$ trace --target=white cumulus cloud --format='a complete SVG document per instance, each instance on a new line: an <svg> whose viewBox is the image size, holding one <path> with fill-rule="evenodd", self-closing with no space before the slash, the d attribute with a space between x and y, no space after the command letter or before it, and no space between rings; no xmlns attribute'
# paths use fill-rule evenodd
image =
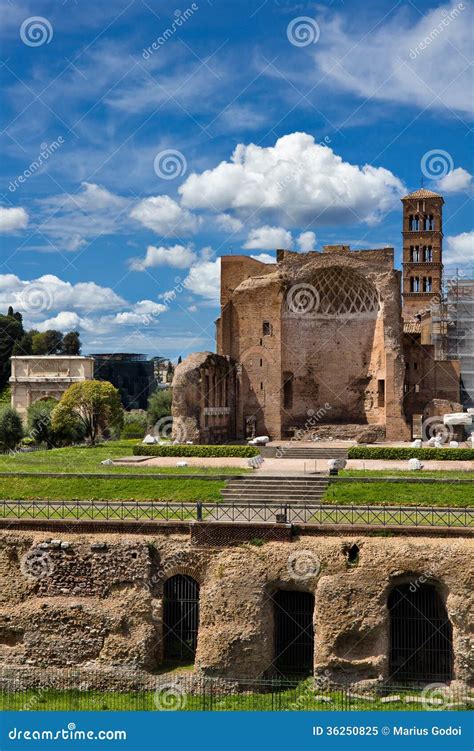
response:
<svg viewBox="0 0 474 751"><path fill-rule="evenodd" d="M130 264L131 269L137 271L142 271L148 268L160 266L170 266L176 268L188 268L196 261L196 255L191 246L184 246L178 244L170 247L160 246L148 246L145 257L131 259Z"/></svg>
<svg viewBox="0 0 474 751"><path fill-rule="evenodd" d="M308 252L314 250L316 246L316 236L314 232L310 231L305 231L300 234L297 239L297 243L299 248L302 252Z"/></svg>
<svg viewBox="0 0 474 751"><path fill-rule="evenodd" d="M81 329L90 331L94 331L94 324L86 319L79 316L76 312L70 311L61 311L58 315L42 321L35 326L39 331L43 332L50 329L60 330L61 332Z"/></svg>
<svg viewBox="0 0 474 751"><path fill-rule="evenodd" d="M28 215L24 208L20 207L0 207L0 232L5 233L12 232L26 228L28 221Z"/></svg>
<svg viewBox="0 0 474 751"><path fill-rule="evenodd" d="M201 261L197 263L189 270L189 273L182 285L189 291L202 297L208 302L212 304L219 304L220 294L220 273L221 261L219 257L214 261Z"/></svg>
<svg viewBox="0 0 474 751"><path fill-rule="evenodd" d="M54 275L49 274L30 280L23 280L12 274L0 275L0 307L11 305L31 319L44 315L45 311L66 311L70 310L84 312L113 310L124 306L125 301L110 288L98 285L94 282L79 282L75 284L65 281Z"/></svg>
<svg viewBox="0 0 474 751"><path fill-rule="evenodd" d="M170 197L166 195L148 197L140 202L130 211L130 216L138 221L146 227L163 236L175 235L179 236L196 232L199 227L199 219L186 209L184 209L175 201Z"/></svg>
<svg viewBox="0 0 474 751"><path fill-rule="evenodd" d="M472 265L474 262L474 230L454 236L447 236L445 247L443 254L443 260L446 265L461 265L465 264Z"/></svg>
<svg viewBox="0 0 474 751"><path fill-rule="evenodd" d="M216 216L215 219L217 225L220 229L224 231L228 231L234 233L238 232L244 227L243 222L236 218L230 215L225 213L221 213Z"/></svg>
<svg viewBox="0 0 474 751"><path fill-rule="evenodd" d="M184 206L193 209L214 209L221 212L232 210L242 216L256 215L291 226L316 226L329 223L353 223L359 221L371 224L379 220L389 211L398 207L398 199L407 191L402 182L387 169L370 165L358 166L346 162L328 147L316 143L312 135L297 132L279 138L272 147L239 144L234 151L230 161L223 161L216 167L200 174L192 173L179 189Z"/></svg>
<svg viewBox="0 0 474 751"><path fill-rule="evenodd" d="M290 232L281 227L274 227L265 225L250 231L246 242L243 248L250 249L255 249L270 250L278 248L287 249L291 248L293 242L292 237Z"/></svg>
<svg viewBox="0 0 474 751"><path fill-rule="evenodd" d="M454 169L434 184L434 189L442 193L453 193L460 192L469 188L472 182L472 175L466 170L460 167Z"/></svg>

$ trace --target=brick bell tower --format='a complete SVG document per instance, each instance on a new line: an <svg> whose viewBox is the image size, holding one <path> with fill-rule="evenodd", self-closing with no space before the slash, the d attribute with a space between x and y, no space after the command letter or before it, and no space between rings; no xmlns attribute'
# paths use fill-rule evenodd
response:
<svg viewBox="0 0 474 751"><path fill-rule="evenodd" d="M442 196L432 191L422 188L402 198L403 216L403 318L410 318L428 308L434 297L438 301L441 295L442 275L443 266L442 261L442 208L444 201Z"/></svg>

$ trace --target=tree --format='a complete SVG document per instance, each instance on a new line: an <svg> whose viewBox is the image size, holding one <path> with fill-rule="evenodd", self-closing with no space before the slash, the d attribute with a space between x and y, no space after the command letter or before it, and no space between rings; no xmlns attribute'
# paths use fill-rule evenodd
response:
<svg viewBox="0 0 474 751"><path fill-rule="evenodd" d="M48 330L42 333L34 333L32 340L32 355L50 355L59 354L61 351L63 339L63 335L60 331L52 330Z"/></svg>
<svg viewBox="0 0 474 751"><path fill-rule="evenodd" d="M40 444L44 443L50 446L54 446L54 431L52 430L51 419L52 412L59 402L55 399L47 399L34 402L28 409L27 418L28 436L33 439L35 443Z"/></svg>
<svg viewBox="0 0 474 751"><path fill-rule="evenodd" d="M178 365L182 363L182 359L181 354L178 358L177 363Z"/></svg>
<svg viewBox="0 0 474 751"><path fill-rule="evenodd" d="M123 422L123 409L121 403L119 391L110 383L106 381L88 380L73 384L69 387L52 413L52 428L59 431L68 429L78 420L84 431L84 436L94 445L99 435L112 431L117 431L121 429Z"/></svg>
<svg viewBox="0 0 474 751"><path fill-rule="evenodd" d="M30 355L33 353L33 335L40 333L35 330L30 330L23 335L19 340L15 341L12 354L13 356Z"/></svg>
<svg viewBox="0 0 474 751"><path fill-rule="evenodd" d="M171 389L167 388L168 389L159 389L153 392L150 397L148 403L148 408L147 412L148 416L148 425L155 425L161 418L171 415L171 410L172 394Z"/></svg>
<svg viewBox="0 0 474 751"><path fill-rule="evenodd" d="M20 442L23 436L23 427L21 419L17 411L12 407L9 406L4 408L0 412L0 446L4 449L14 449Z"/></svg>
<svg viewBox="0 0 474 751"><path fill-rule="evenodd" d="M168 362L167 373L167 382L170 383L172 382L174 372L174 368L171 362L171 361Z"/></svg>
<svg viewBox="0 0 474 751"><path fill-rule="evenodd" d="M6 384L10 376L11 370L10 358L12 354L15 343L22 338L24 332L22 322L14 315L0 315L0 387ZM8 312L13 311L10 307Z"/></svg>
<svg viewBox="0 0 474 751"><path fill-rule="evenodd" d="M65 355L80 355L81 349L81 343L78 331L70 331L64 335L61 349L61 353Z"/></svg>

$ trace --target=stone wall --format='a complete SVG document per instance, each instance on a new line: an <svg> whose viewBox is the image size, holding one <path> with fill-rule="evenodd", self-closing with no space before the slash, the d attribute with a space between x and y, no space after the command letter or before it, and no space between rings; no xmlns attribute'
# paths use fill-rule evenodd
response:
<svg viewBox="0 0 474 751"><path fill-rule="evenodd" d="M469 683L473 677L472 624L472 543L469 539L351 537L349 533L336 537L300 537L288 542L272 541L213 547L211 540L194 545L186 534L129 535L73 533L54 541L46 532L0 532L0 669L79 668L90 671L91 683L99 685L112 669L118 681L122 669L135 676L137 685L147 685L163 661L163 587L165 579L178 573L192 575L200 584L200 623L195 665L197 671L210 676L256 678L268 674L273 656L273 620L272 595L281 588L315 593L314 629L315 633L314 672L332 682L355 685L382 681L388 677L388 623L387 600L390 589L399 582L427 580L435 584L446 605L453 631L455 681ZM359 545L359 559L350 565L347 552L351 544Z"/></svg>
<svg viewBox="0 0 474 751"><path fill-rule="evenodd" d="M173 417L173 438L181 443L188 441L205 444L224 443L235 436L235 395L236 365L230 358L209 352L192 354L176 367L172 385L173 389L172 413Z"/></svg>

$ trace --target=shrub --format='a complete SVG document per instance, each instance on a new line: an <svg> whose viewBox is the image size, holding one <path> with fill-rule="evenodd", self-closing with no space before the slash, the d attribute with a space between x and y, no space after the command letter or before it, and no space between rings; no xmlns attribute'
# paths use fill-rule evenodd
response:
<svg viewBox="0 0 474 751"><path fill-rule="evenodd" d="M0 412L0 447L5 450L14 449L20 442L23 436L23 427L21 419L18 413L14 408L9 406L10 407L4 407Z"/></svg>
<svg viewBox="0 0 474 751"><path fill-rule="evenodd" d="M414 458L422 460L463 460L467 461L474 460L474 449L464 448L429 448L393 447L370 447L354 446L349 449L348 455L348 459L389 459L400 460Z"/></svg>
<svg viewBox="0 0 474 751"><path fill-rule="evenodd" d="M147 411L148 415L148 425L153 426L161 419L170 415L171 415L172 393L171 388L166 389L158 389L153 392L149 398Z"/></svg>
<svg viewBox="0 0 474 751"><path fill-rule="evenodd" d="M133 447L133 454L139 456L162 456L185 457L226 457L249 458L258 455L259 451L256 447L249 446L229 445L196 445L182 444L152 445L140 444Z"/></svg>
<svg viewBox="0 0 474 751"><path fill-rule="evenodd" d="M57 400L53 399L48 399L35 402L28 408L27 419L28 434L34 443L39 444L46 444L50 446L54 445L53 434L51 423L51 415L53 410L58 404Z"/></svg>
<svg viewBox="0 0 474 751"><path fill-rule="evenodd" d="M145 436L147 428L147 419L146 414L136 413L124 413L124 423L120 437L123 439L139 439Z"/></svg>

